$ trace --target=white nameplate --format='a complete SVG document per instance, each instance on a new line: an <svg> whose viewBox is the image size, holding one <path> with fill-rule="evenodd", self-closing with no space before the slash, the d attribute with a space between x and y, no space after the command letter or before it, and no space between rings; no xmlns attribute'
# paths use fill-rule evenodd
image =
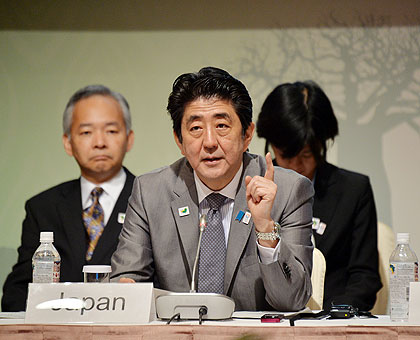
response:
<svg viewBox="0 0 420 340"><path fill-rule="evenodd" d="M420 282L410 282L409 303L409 323L420 324Z"/></svg>
<svg viewBox="0 0 420 340"><path fill-rule="evenodd" d="M145 324L156 319L155 302L153 283L64 283L36 284L30 283L29 287L25 323L48 324L86 323L105 324Z"/></svg>

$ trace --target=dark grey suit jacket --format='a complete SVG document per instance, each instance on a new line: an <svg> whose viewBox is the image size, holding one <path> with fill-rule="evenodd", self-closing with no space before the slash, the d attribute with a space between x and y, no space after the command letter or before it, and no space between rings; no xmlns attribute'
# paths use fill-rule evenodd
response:
<svg viewBox="0 0 420 340"><path fill-rule="evenodd" d="M271 216L282 225L279 260L268 265L261 264L258 257L255 230L252 220L248 225L234 219L240 210L247 211L246 192L244 181L245 176L265 175L266 163L263 157L244 153L244 168L235 199L227 249L224 293L234 299L237 310L297 310L303 308L311 295L312 244L311 239L312 199L314 192L310 181L294 172L276 167L274 178L278 188ZM191 275L199 237L198 220L198 198L192 169L184 157L173 164L136 178L127 210L126 218L117 250L112 257L113 278L128 277L138 281L151 281L155 283L155 287L176 292L188 292L190 288ZM178 208L188 207L190 213L186 216L180 216Z"/></svg>
<svg viewBox="0 0 420 340"><path fill-rule="evenodd" d="M102 264L110 265L111 257L117 246L119 236L122 226L117 220L118 213L126 211L128 199L131 193L134 175L125 169L127 176L125 184L115 205L112 213L95 249L91 260L87 263L85 259L88 244L87 235L82 218L82 209L80 179L63 183L47 190L35 196L27 201L25 206L26 214L22 230L21 245L18 250L18 262L14 266L3 287L2 311L24 311L26 306L28 283L32 281L32 257L39 244L39 236L41 231L54 231L54 244L61 257L60 282L83 282L82 266L86 264Z"/></svg>

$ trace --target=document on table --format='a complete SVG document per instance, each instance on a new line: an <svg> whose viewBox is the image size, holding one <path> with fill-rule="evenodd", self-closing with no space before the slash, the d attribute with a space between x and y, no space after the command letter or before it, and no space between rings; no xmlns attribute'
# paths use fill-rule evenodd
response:
<svg viewBox="0 0 420 340"><path fill-rule="evenodd" d="M0 319L24 319L25 317L25 312L0 312Z"/></svg>

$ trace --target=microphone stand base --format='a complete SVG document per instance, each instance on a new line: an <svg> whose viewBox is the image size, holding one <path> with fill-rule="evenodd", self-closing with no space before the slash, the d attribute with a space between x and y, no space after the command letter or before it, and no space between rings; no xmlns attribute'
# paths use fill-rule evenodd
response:
<svg viewBox="0 0 420 340"><path fill-rule="evenodd" d="M158 318L163 319L171 319L175 314L179 313L181 319L198 320L200 319L200 309L204 307L207 309L207 314L201 316L202 320L221 320L231 318L235 308L235 302L229 297L221 294L211 293L177 293L171 292L166 295L161 295L156 298L156 310Z"/></svg>

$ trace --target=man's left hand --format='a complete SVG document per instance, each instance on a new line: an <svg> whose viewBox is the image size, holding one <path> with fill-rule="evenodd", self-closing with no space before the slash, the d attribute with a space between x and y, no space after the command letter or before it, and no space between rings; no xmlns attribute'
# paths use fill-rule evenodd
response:
<svg viewBox="0 0 420 340"><path fill-rule="evenodd" d="M277 190L277 186L274 182L274 168L270 152L266 156L267 169L264 177L258 176L251 177L247 175L245 179L246 189L246 193L248 208L249 208L257 231L259 232L268 233L273 231L274 222L271 217L271 212L276 194ZM263 242L265 244L259 243L263 245L269 246L276 245L277 241Z"/></svg>

